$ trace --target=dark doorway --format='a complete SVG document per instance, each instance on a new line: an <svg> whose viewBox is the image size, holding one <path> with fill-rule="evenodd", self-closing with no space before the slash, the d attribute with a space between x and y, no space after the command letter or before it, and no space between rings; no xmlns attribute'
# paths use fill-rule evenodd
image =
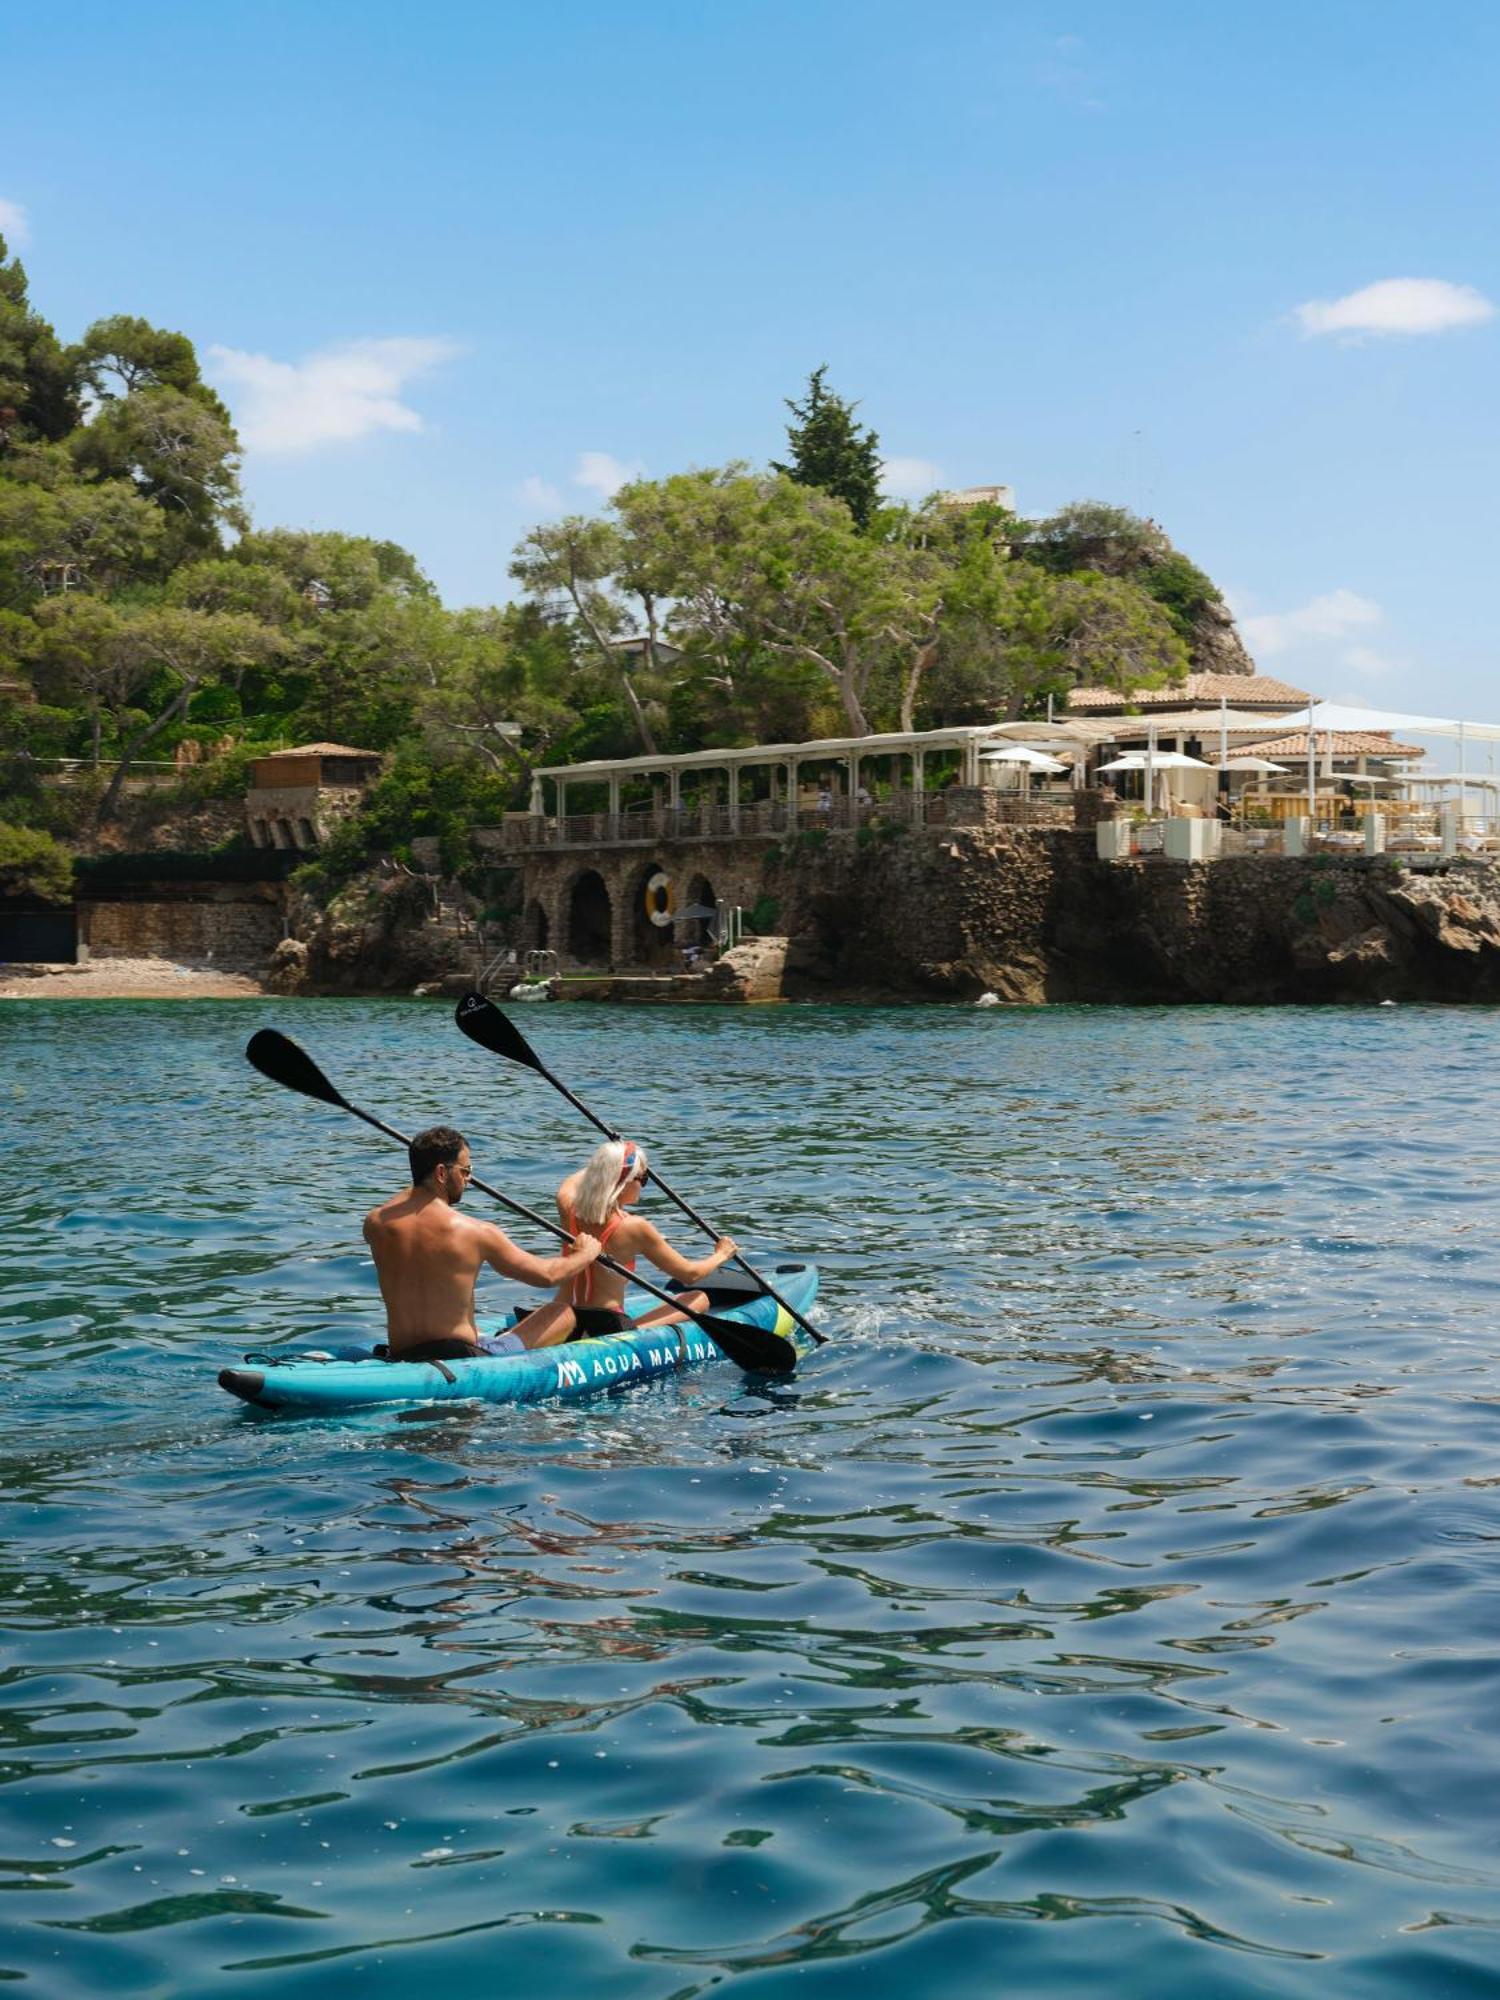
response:
<svg viewBox="0 0 1500 2000"><path fill-rule="evenodd" d="M567 947L569 956L580 964L607 966L610 962L611 922L612 913L609 895L603 880L596 871L586 871L574 884L570 894Z"/></svg>
<svg viewBox="0 0 1500 2000"><path fill-rule="evenodd" d="M19 963L75 963L77 955L77 932L75 911L71 908L43 907L28 909L13 907L0 908L0 962Z"/></svg>

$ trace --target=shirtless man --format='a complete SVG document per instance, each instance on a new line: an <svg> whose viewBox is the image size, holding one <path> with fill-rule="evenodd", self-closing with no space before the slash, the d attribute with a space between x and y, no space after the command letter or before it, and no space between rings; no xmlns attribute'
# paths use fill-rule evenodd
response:
<svg viewBox="0 0 1500 2000"><path fill-rule="evenodd" d="M712 1252L697 1260L681 1256L646 1217L631 1213L649 1176L645 1151L631 1141L613 1139L598 1147L584 1168L563 1181L556 1196L562 1221L578 1241L600 1241L613 1260L631 1272L639 1255L680 1285L696 1285L738 1253L733 1239L718 1237ZM517 1329L529 1344L543 1344L566 1338L611 1335L638 1326L678 1323L708 1307L707 1295L701 1291L683 1291L676 1306L660 1305L633 1321L624 1308L626 1278L613 1270L598 1269L564 1279L554 1300L532 1313Z"/></svg>
<svg viewBox="0 0 1500 2000"><path fill-rule="evenodd" d="M602 1247L592 1234L576 1233L572 1250L546 1259L521 1250L495 1224L459 1216L455 1210L472 1175L470 1150L459 1132L448 1126L436 1126L417 1135L408 1146L412 1185L368 1214L362 1231L374 1260L387 1315L389 1359L461 1358L473 1353L515 1353L564 1338L567 1329L542 1322L521 1332L482 1337L474 1319L474 1295L477 1276L486 1263L506 1277L541 1288L563 1285L591 1265Z"/></svg>

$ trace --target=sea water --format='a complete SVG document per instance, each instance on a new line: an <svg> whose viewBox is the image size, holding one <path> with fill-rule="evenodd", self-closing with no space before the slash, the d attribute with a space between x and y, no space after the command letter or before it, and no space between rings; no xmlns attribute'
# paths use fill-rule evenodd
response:
<svg viewBox="0 0 1500 2000"><path fill-rule="evenodd" d="M790 1382L745 1379L728 1363L575 1405L267 1419L225 1397L215 1371L247 1349L368 1334L378 1307L358 1222L402 1177L402 1155L356 1122L261 1081L241 1055L257 1025L294 1033L354 1100L405 1129L450 1119L470 1134L478 1169L539 1206L594 1135L545 1083L465 1043L438 1004L18 1003L0 1011L0 1354L5 1532L0 1582L0 1978L49 2000L137 1996L697 1996L1435 1996L1500 1992L1500 1138L1490 1101L1500 1016L1481 1010L531 1010L523 1031L585 1102L648 1144L670 1180L753 1252L815 1255L828 1343ZM654 1190L645 1207L685 1248L698 1240Z"/></svg>

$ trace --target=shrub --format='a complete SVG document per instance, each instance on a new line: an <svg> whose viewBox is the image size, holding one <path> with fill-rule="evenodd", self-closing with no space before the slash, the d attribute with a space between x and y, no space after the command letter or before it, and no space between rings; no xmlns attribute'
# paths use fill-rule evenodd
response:
<svg viewBox="0 0 1500 2000"><path fill-rule="evenodd" d="M33 898L47 903L66 904L72 899L73 858L48 832L0 822L0 895Z"/></svg>
<svg viewBox="0 0 1500 2000"><path fill-rule="evenodd" d="M158 882L177 881L239 883L285 880L301 858L295 850L232 845L205 852L155 850L136 853L111 853L81 858L76 866L80 882L93 888L149 881Z"/></svg>

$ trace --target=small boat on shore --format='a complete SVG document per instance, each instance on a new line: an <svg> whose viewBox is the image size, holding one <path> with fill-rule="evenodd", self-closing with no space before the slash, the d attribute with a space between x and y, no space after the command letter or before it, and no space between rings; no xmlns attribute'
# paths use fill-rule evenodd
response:
<svg viewBox="0 0 1500 2000"><path fill-rule="evenodd" d="M260 1409L296 1412L330 1412L389 1405L474 1401L518 1404L571 1400L725 1358L720 1349L694 1322L687 1321L507 1355L391 1363L376 1355L376 1343L329 1350L291 1347L247 1354L241 1365L222 1369L217 1380L227 1392ZM795 1342L799 1331L791 1313L755 1286L717 1273L708 1286L709 1311L724 1321L768 1330ZM768 1266L769 1278L798 1314L809 1312L818 1291L818 1271L812 1263L785 1260ZM626 1310L634 1316L651 1310L657 1301L644 1292L626 1292ZM482 1332L502 1331L511 1321L480 1318Z"/></svg>

